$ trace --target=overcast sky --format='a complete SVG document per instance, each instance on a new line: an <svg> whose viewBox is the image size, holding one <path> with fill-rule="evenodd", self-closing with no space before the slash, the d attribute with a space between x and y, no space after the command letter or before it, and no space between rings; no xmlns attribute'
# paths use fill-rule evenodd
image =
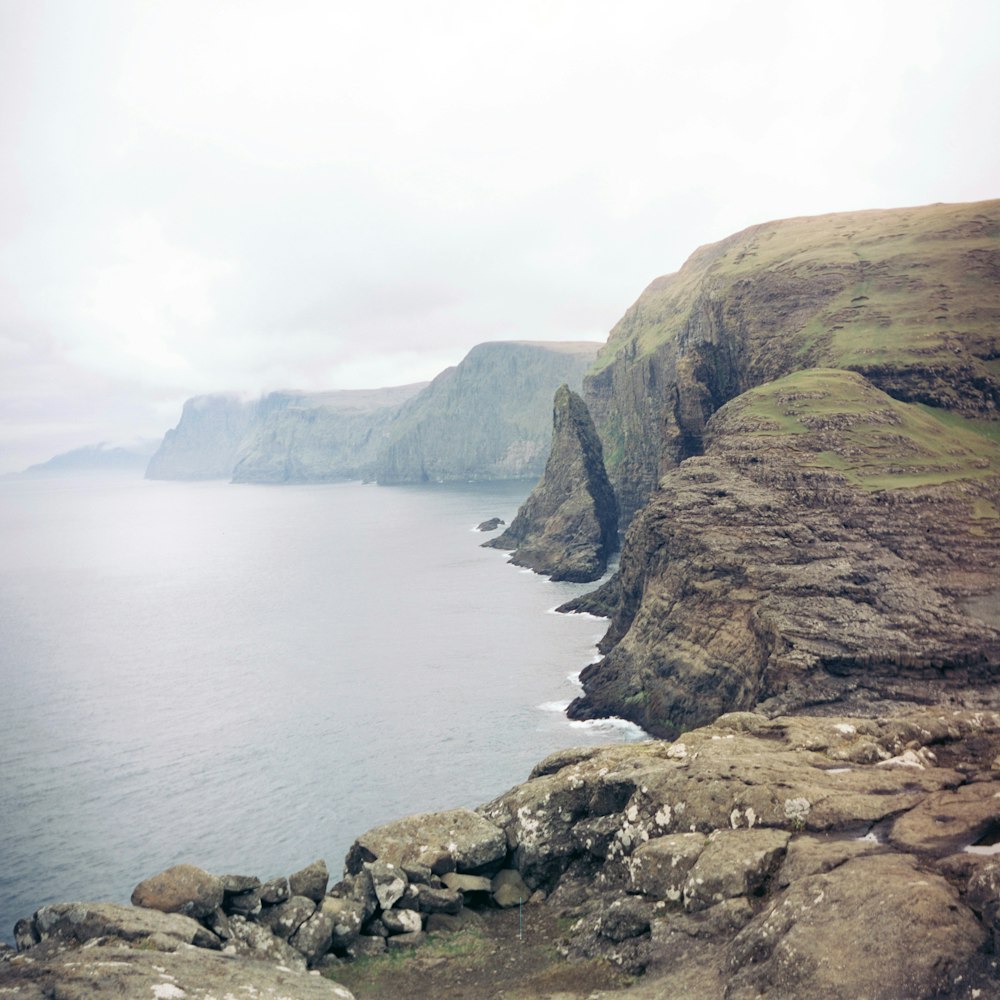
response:
<svg viewBox="0 0 1000 1000"><path fill-rule="evenodd" d="M184 398L206 391L375 387L429 379L481 341L501 339L602 339L651 279L677 269L695 247L766 219L853 209L1000 197L1000 3L984 0L695 3L387 0L240 2L0 0L0 473L83 444L160 435L177 422Z"/></svg>

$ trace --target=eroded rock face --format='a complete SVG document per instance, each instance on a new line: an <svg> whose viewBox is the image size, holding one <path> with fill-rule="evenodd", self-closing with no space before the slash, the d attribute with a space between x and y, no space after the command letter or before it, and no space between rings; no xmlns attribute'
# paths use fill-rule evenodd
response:
<svg viewBox="0 0 1000 1000"><path fill-rule="evenodd" d="M759 708L772 713L828 707L826 711L865 712L882 702L918 704L934 701L993 707L1000 659L1000 632L985 613L970 610L974 594L996 605L1000 550L1000 518L982 519L977 512L1000 509L1000 477L992 472L993 446L961 435L938 451L936 421L908 405L897 403L851 372L806 372L745 396L714 414L705 433L706 453L669 472L627 533L614 595L612 624L601 646L608 656L582 672L585 695L570 706L571 718L623 715L654 734L669 737L727 711ZM941 482L957 470L969 478Z"/></svg>
<svg viewBox="0 0 1000 1000"><path fill-rule="evenodd" d="M558 580L586 582L600 578L607 566L607 559L617 546L618 507L604 467L603 449L585 405L579 396L563 384L556 392L553 409L553 431L552 448L543 476L507 530L500 536L484 544L489 547L514 550L511 561Z"/></svg>

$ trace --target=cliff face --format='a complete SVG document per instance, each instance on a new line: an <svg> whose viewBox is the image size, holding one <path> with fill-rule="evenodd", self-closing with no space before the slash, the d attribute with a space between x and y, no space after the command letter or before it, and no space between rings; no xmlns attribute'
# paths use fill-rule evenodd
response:
<svg viewBox="0 0 1000 1000"><path fill-rule="evenodd" d="M162 443L150 460L146 470L146 479L183 479L188 480L230 478L243 441L255 419L258 404L233 395L216 394L195 397L185 402L178 426L167 432Z"/></svg>
<svg viewBox="0 0 1000 1000"><path fill-rule="evenodd" d="M485 543L486 547L515 550L511 561L557 579L588 582L599 578L605 571L609 554L617 547L617 504L605 471L601 444L585 405L579 396L564 385L556 391L553 408L553 444L543 477L510 526L502 535Z"/></svg>
<svg viewBox="0 0 1000 1000"><path fill-rule="evenodd" d="M837 704L842 711L867 711L876 703L974 698L977 686L993 684L1000 662L1000 588L1000 446L981 422L894 400L854 372L809 369L766 384L727 404L707 422L702 436L705 452L667 473L628 531L612 596L613 622L602 644L606 659L583 670L585 693L568 711L576 719L613 714L631 718L653 734L670 736L733 709L795 710Z"/></svg>
<svg viewBox="0 0 1000 1000"><path fill-rule="evenodd" d="M972 204L849 213L778 221L756 226L695 252L678 273L655 279L615 327L582 393L604 443L609 473L627 524L652 492L660 476L688 457L702 453L705 422L722 404L752 387L797 370L823 366L855 370L895 398L996 419L1000 410L1000 352L996 333L1000 318L1000 200Z"/></svg>
<svg viewBox="0 0 1000 1000"><path fill-rule="evenodd" d="M373 390L351 390L316 393L274 392L265 397L258 406L254 422L241 444L232 472L233 482L285 483L298 482L321 482L349 478L366 478L372 476L378 451L384 444L386 429L402 404L416 396L427 384L418 384Z"/></svg>
<svg viewBox="0 0 1000 1000"><path fill-rule="evenodd" d="M457 366L442 373L418 397L402 407L386 431L386 443L379 453L375 474L379 483L492 479L533 478L542 474L551 443L550 407L553 394L563 382L577 388L601 345L589 342L569 343L500 342L479 345Z"/></svg>

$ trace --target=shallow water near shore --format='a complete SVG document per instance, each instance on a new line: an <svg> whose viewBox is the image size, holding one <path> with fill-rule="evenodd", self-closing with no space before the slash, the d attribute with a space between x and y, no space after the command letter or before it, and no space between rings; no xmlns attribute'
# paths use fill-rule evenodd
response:
<svg viewBox="0 0 1000 1000"><path fill-rule="evenodd" d="M0 482L0 817L0 936L9 942L13 923L46 902L85 899L126 900L138 880L184 860L218 873L287 874L322 856L336 878L351 839L369 827L407 813L483 803L524 778L537 760L559 747L637 739L642 733L617 723L571 725L558 709L579 691L573 678L592 657L607 622L592 617L550 614L553 607L591 587L555 583L506 565L506 553L481 548L476 523L494 515L511 520L530 483L378 488L357 483L276 487L157 482L124 478Z"/></svg>

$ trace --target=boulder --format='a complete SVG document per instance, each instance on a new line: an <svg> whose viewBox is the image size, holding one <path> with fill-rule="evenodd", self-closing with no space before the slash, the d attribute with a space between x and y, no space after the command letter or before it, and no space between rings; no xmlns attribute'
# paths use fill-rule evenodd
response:
<svg viewBox="0 0 1000 1000"><path fill-rule="evenodd" d="M461 891L445 887L437 888L426 885L415 886L417 898L417 908L424 913L439 913L456 914L463 908L463 895Z"/></svg>
<svg viewBox="0 0 1000 1000"><path fill-rule="evenodd" d="M491 532L506 524L504 520L498 517L494 517L480 523L477 527L477 530L481 532Z"/></svg>
<svg viewBox="0 0 1000 1000"><path fill-rule="evenodd" d="M316 910L298 928L289 939L289 944L304 956L310 966L315 965L318 960L329 951L333 943L335 926L341 914L340 900L331 898L324 900Z"/></svg>
<svg viewBox="0 0 1000 1000"><path fill-rule="evenodd" d="M302 896L318 903L322 900L327 890L329 879L329 873L325 860L319 859L288 877L289 887L292 896Z"/></svg>
<svg viewBox="0 0 1000 1000"><path fill-rule="evenodd" d="M531 892L518 871L514 869L502 869L491 881L491 890L494 902L502 908L517 906L529 899Z"/></svg>
<svg viewBox="0 0 1000 1000"><path fill-rule="evenodd" d="M405 949L418 947L424 944L427 939L426 933L419 931L394 935L386 939L386 946L390 949Z"/></svg>
<svg viewBox="0 0 1000 1000"><path fill-rule="evenodd" d="M181 864L172 867L139 883L133 891L131 898L133 905L168 913L179 913L198 919L206 916L222 904L224 897L224 885L223 880L191 864Z"/></svg>
<svg viewBox="0 0 1000 1000"><path fill-rule="evenodd" d="M231 916L229 922L232 936L226 945L226 951L237 955L280 964L292 969L304 969L306 964L302 954L281 937L276 936L268 927L239 916Z"/></svg>
<svg viewBox="0 0 1000 1000"><path fill-rule="evenodd" d="M290 898L292 894L290 888L288 879L284 877L277 877L266 882L260 889L260 898L263 904L272 905L283 902Z"/></svg>
<svg viewBox="0 0 1000 1000"><path fill-rule="evenodd" d="M238 894L247 892L261 888L261 882L259 878L255 876L229 874L220 876L225 894Z"/></svg>
<svg viewBox="0 0 1000 1000"><path fill-rule="evenodd" d="M463 893L468 892L484 892L488 893L492 891L492 883L491 879L481 876L460 874L453 872L443 876L442 881L449 890L456 890Z"/></svg>
<svg viewBox="0 0 1000 1000"><path fill-rule="evenodd" d="M776 896L772 902L736 935L726 954L731 977L725 1000L755 1000L761 995L829 1000L872 996L876 983L879 1000L912 1000L946 994L986 938L983 928L958 898L958 894L942 877L919 870L913 858L891 854L854 858L830 872L801 879Z"/></svg>
<svg viewBox="0 0 1000 1000"><path fill-rule="evenodd" d="M287 942L296 931L316 910L316 903L306 897L294 896L289 899L272 907L263 908L258 918L260 924L269 928L273 934Z"/></svg>
<svg viewBox="0 0 1000 1000"><path fill-rule="evenodd" d="M390 935L414 933L421 931L423 926L422 916L417 911L409 910L389 910L382 913L381 919L383 924Z"/></svg>
<svg viewBox="0 0 1000 1000"><path fill-rule="evenodd" d="M61 903L41 907L34 915L31 924L35 940L39 942L54 939L67 944L80 944L97 939L118 939L125 942L148 942L157 950L172 950L183 945L193 945L204 948L217 949L221 947L220 939L192 918L179 914L109 903Z"/></svg>
<svg viewBox="0 0 1000 1000"><path fill-rule="evenodd" d="M408 885L408 880L401 867L389 861L380 858L365 865L370 875L375 895L379 905L384 911L393 907L402 897Z"/></svg>
<svg viewBox="0 0 1000 1000"><path fill-rule="evenodd" d="M357 873L365 863L378 859L400 866L415 863L429 867L436 875L451 871L471 871L500 861L506 854L507 844L503 832L485 818L467 808L413 815L372 829L357 839L347 854L346 868L349 873Z"/></svg>
<svg viewBox="0 0 1000 1000"><path fill-rule="evenodd" d="M599 918L598 931L602 936L614 942L620 942L649 933L652 913L650 905L633 897L615 899Z"/></svg>

